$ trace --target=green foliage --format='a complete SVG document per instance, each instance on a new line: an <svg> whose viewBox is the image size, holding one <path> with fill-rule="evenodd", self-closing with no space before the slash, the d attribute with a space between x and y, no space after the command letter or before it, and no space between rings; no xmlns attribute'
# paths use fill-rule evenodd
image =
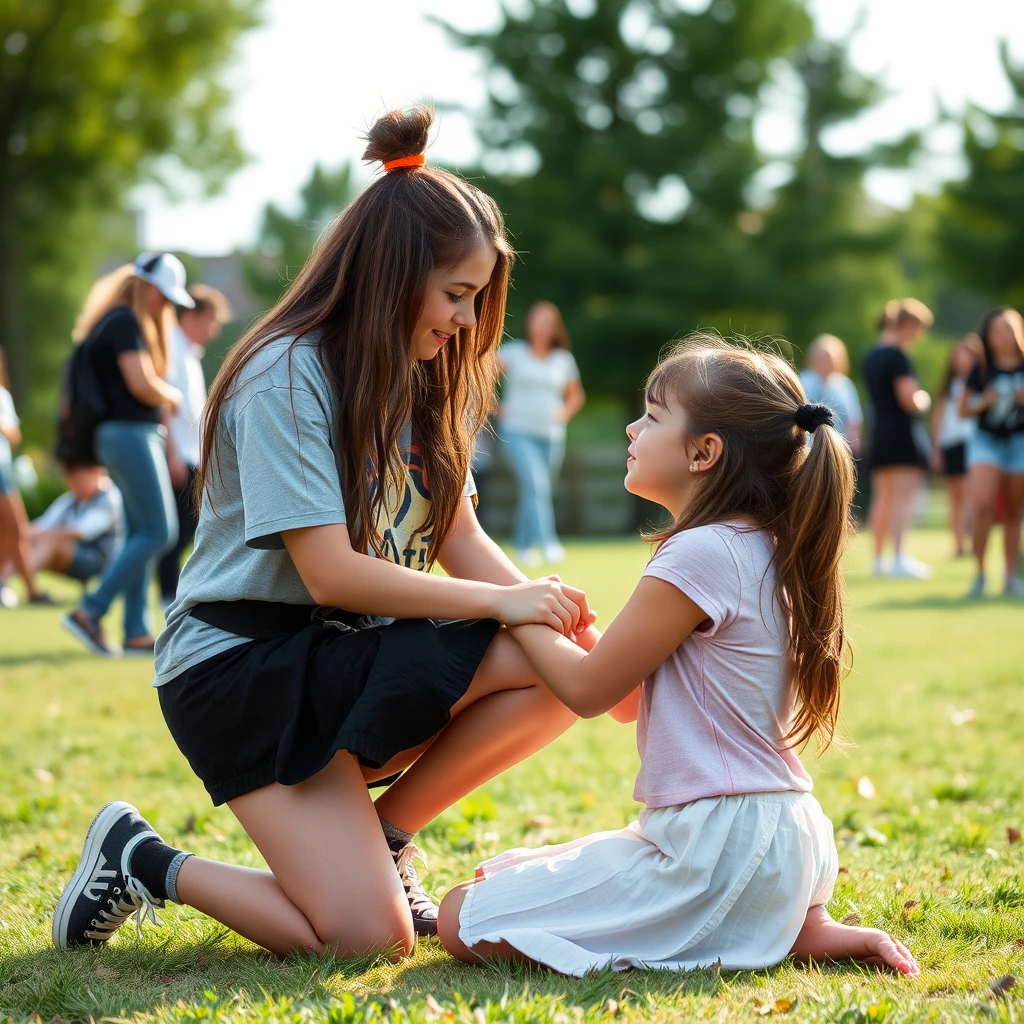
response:
<svg viewBox="0 0 1024 1024"><path fill-rule="evenodd" d="M61 363L73 317L101 253L113 243L132 244L118 220L127 191L144 178L161 182L172 163L191 171L210 189L216 189L244 158L233 129L225 122L229 93L216 76L231 56L239 34L257 24L259 0L4 0L0 4L0 42L5 52L0 71L0 201L0 344L8 354L18 400L25 398L31 383L33 405L25 407L35 434L52 403L55 367Z"/></svg>
<svg viewBox="0 0 1024 1024"><path fill-rule="evenodd" d="M939 230L940 251L950 277L960 285L1019 307L1024 305L1024 65L1014 66L1005 43L1001 49L1001 62L1015 96L1008 110L998 115L972 106L963 117L964 151L968 171L965 179L947 184Z"/></svg>
<svg viewBox="0 0 1024 1024"><path fill-rule="evenodd" d="M872 579L869 539L858 540L847 562L855 669L845 685L843 729L852 744L817 761L805 754L818 797L836 828L842 870L829 909L837 919L856 914L866 926L890 928L922 961L923 976L909 981L853 965L780 966L758 972L605 972L573 979L510 965L477 968L457 964L432 940L420 943L412 959L395 964L375 958L341 962L306 954L278 960L184 906L162 910L163 928L147 926L140 944L130 922L107 948L60 953L49 942L49 920L61 886L76 865L83 833L100 803L120 797L138 804L168 842L220 861L262 867L260 856L226 807L214 808L167 733L150 680L151 667L137 660L101 661L86 656L59 628L52 609L4 610L0 654L0 869L0 1021L118 1019L144 1024L230 1020L316 1024L578 1024L777 1019L805 1024L1019 1020L1024 1009L1020 986L999 996L994 979L1021 974L1024 931L1023 851L1015 831L1021 829L1024 768L1017 754L1024 717L1019 698L1019 601L963 601L973 567L947 558L948 537L935 530L910 537L913 552L938 566L931 582ZM578 724L558 742L461 802L417 838L431 859L426 884L435 895L471 876L478 861L514 846L536 846L624 825L638 810L631 797L637 762L634 730L603 718ZM622 606L642 569L648 549L636 540L571 544L562 577L584 588L605 623ZM79 588L48 577L45 587L72 598ZM1002 558L993 537L993 570Z"/></svg>
<svg viewBox="0 0 1024 1024"><path fill-rule="evenodd" d="M351 166L346 164L336 170L325 170L318 163L300 192L300 207L297 215L291 215L272 203L266 205L256 250L245 256L244 268L247 282L253 293L266 308L270 308L304 264L318 237L355 195Z"/></svg>

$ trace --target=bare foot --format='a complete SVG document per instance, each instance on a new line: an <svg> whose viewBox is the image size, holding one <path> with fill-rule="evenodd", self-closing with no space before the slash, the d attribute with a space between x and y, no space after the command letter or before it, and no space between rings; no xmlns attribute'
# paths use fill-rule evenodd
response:
<svg viewBox="0 0 1024 1024"><path fill-rule="evenodd" d="M834 961L852 959L880 967L888 967L905 976L917 976L921 970L909 950L900 942L881 930L843 925L833 920L822 905L810 909L791 953L797 960Z"/></svg>

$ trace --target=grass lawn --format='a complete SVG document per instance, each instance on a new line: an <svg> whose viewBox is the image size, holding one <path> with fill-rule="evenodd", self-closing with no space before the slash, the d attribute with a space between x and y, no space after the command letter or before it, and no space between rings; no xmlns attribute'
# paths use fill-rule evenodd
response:
<svg viewBox="0 0 1024 1024"><path fill-rule="evenodd" d="M54 610L0 612L0 1013L16 1020L315 1021L589 1022L614 1018L725 1021L772 1015L795 1021L960 1021L986 1016L1010 1021L1024 1015L1023 986L999 999L989 989L995 979L1018 973L1024 953L1024 847L1013 830L1024 827L1024 638L1024 604L995 597L973 604L962 599L972 572L968 561L949 561L947 535L926 530L914 536L913 552L939 567L932 582L871 580L865 544L860 540L849 557L850 623L857 664L845 687L844 726L850 745L815 764L816 793L836 826L842 870L830 911L894 931L916 952L924 973L910 981L847 965L810 969L786 963L766 972L666 974L636 971L570 980L545 972L456 965L434 940L421 943L413 957L398 965L298 957L279 962L187 908L168 907L162 928L147 926L141 944L129 925L107 949L57 953L50 944L50 913L79 856L83 832L100 804L115 797L135 802L169 841L210 857L245 864L262 863L227 809L215 809L165 732L146 661L94 661L59 629ZM630 794L637 765L633 731L606 718L578 724L561 741L454 807L421 835L430 859L429 887L437 894L470 875L477 860L511 846L537 845L623 825L637 813ZM635 541L570 544L563 577L584 587L605 620L621 606L644 564L645 548Z"/></svg>

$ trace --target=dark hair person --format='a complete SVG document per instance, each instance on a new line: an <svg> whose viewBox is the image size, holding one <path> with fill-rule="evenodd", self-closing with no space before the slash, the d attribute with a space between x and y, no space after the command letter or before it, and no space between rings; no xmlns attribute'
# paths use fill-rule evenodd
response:
<svg viewBox="0 0 1024 1024"><path fill-rule="evenodd" d="M985 357L971 370L960 399L960 414L976 417L977 427L969 442L967 459L974 520L973 549L978 569L970 591L970 596L982 596L985 588L984 563L988 539L1000 489L1005 499L1004 538L1005 571L1004 590L1008 596L1024 596L1024 583L1019 576L1021 523L1024 512L1024 319L1019 311L1004 305L987 312L978 330Z"/></svg>
<svg viewBox="0 0 1024 1024"><path fill-rule="evenodd" d="M975 428L974 417L960 415L960 402L968 377L974 368L984 357L982 345L977 335L971 333L959 337L952 346L944 375L936 396L932 418L932 468L942 476L947 492L950 528L954 538L954 548L957 558L965 554L968 523L967 446Z"/></svg>
<svg viewBox="0 0 1024 1024"><path fill-rule="evenodd" d="M122 494L126 526L125 544L106 566L96 588L84 595L78 607L62 620L66 629L94 653L108 657L115 653L106 640L101 621L119 594L124 600L124 653L150 656L155 643L148 627L147 595L152 560L175 541L177 525L172 488L167 467L164 415L178 407L182 393L165 382L169 321L173 302L191 303L185 289L185 270L179 259L167 253L145 253L99 280L90 292L71 336L82 347L102 390L103 412L94 439L96 455Z"/></svg>
<svg viewBox="0 0 1024 1024"><path fill-rule="evenodd" d="M504 379L497 427L504 454L515 476L518 501L516 508L515 543L520 565L536 565L541 559L555 564L566 556L555 529L554 487L565 455L565 425L579 412L586 400L576 362L569 350L569 336L557 306L551 302L534 302L526 316L526 341L510 341L497 352Z"/></svg>
<svg viewBox="0 0 1024 1024"><path fill-rule="evenodd" d="M472 504L471 443L492 398L512 252L495 202L458 176L423 163L432 113L420 108L387 113L370 128L365 159L382 162L386 173L367 187L323 234L304 268L276 306L235 345L213 386L205 416L198 480L202 501L196 542L156 651L156 686L169 730L217 805L227 803L270 866L259 872L189 856L166 845L129 804L110 803L91 826L85 845L120 867L100 899L85 856L55 911L54 941L62 946L105 941L133 912L146 913L168 900L189 904L279 955L301 948L341 956L410 952L416 936L436 930L436 908L415 877L413 834L456 799L563 733L575 718L542 684L502 624L544 623L558 636L582 637L591 617L583 594L550 579L527 582L478 525ZM374 804L366 785L405 771ZM448 575L426 572L437 562Z"/></svg>
<svg viewBox="0 0 1024 1024"><path fill-rule="evenodd" d="M930 409L930 397L920 386L907 351L933 323L933 316L925 305L913 298L887 302L880 322L881 340L866 354L863 369L873 416L868 454L871 471L871 500L869 520L874 540L874 575L892 575L924 579L931 575L931 569L909 556L903 549L904 536L911 524L916 497L922 485L930 454L927 432L920 420ZM886 542L892 543L892 559L885 558Z"/></svg>

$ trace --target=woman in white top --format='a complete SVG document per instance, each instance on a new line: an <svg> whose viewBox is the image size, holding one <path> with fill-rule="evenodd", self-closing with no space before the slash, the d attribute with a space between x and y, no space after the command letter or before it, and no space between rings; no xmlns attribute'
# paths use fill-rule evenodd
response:
<svg viewBox="0 0 1024 1024"><path fill-rule="evenodd" d="M808 351L807 368L799 375L809 402L819 402L830 407L835 415L836 427L849 443L855 459L860 455L863 414L856 388L849 376L849 357L844 343L835 335L823 334L815 338Z"/></svg>
<svg viewBox="0 0 1024 1024"><path fill-rule="evenodd" d="M570 341L557 306L544 301L533 304L526 318L525 338L502 345L498 355L504 378L498 430L504 453L516 478L518 490L515 542L521 564L536 564L538 547L548 562L559 562L565 554L556 534L552 491L564 456L567 422L584 406L585 398L576 363L569 350Z"/></svg>
<svg viewBox="0 0 1024 1024"><path fill-rule="evenodd" d="M933 469L943 476L948 496L950 528L954 536L956 557L967 554L966 539L968 512L966 449L975 427L975 418L960 416L959 403L967 380L975 366L983 360L983 350L977 334L970 333L960 337L953 346L944 378L936 398L932 420L933 443L932 454Z"/></svg>

